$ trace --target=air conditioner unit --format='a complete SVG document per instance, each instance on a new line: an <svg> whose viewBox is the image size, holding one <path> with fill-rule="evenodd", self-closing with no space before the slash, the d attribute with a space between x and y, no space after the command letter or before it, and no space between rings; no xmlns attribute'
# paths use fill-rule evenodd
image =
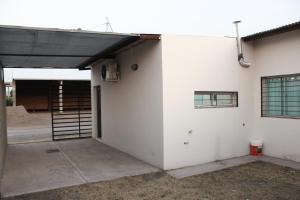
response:
<svg viewBox="0 0 300 200"><path fill-rule="evenodd" d="M102 80L105 81L109 81L113 82L121 80L120 79L120 74L118 65L115 60L107 60L101 64L101 68Z"/></svg>

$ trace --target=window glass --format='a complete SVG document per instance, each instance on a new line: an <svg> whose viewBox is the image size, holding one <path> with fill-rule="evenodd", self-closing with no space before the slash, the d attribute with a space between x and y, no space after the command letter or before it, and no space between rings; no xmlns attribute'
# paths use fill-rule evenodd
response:
<svg viewBox="0 0 300 200"><path fill-rule="evenodd" d="M215 92L199 91L195 91L194 96L194 102L195 108L215 107L237 107L237 92Z"/></svg>
<svg viewBox="0 0 300 200"><path fill-rule="evenodd" d="M290 75L286 76L266 77L262 77L262 116L267 116L290 117L300 117L300 75Z"/></svg>

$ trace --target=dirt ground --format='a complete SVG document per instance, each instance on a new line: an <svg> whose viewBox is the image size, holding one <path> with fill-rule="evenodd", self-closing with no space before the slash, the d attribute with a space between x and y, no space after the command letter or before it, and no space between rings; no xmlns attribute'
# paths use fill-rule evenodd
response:
<svg viewBox="0 0 300 200"><path fill-rule="evenodd" d="M268 200L282 200L286 199L293 200L300 200L300 171L263 162L256 162L245 165L231 168L220 171L199 175L182 179L176 179L162 172L132 177L127 177L111 181L102 182L82 185L42 192L24 195L16 197L6 198L6 200L70 200L79 200L83 199L88 200L138 200L140 199L149 200L161 199L168 200L174 199L183 200L257 200L261 199Z"/></svg>
<svg viewBox="0 0 300 200"><path fill-rule="evenodd" d="M51 113L49 112L44 112L28 113L24 107L22 106L16 106L14 107L7 107L7 122L8 128L28 127L50 127L51 125Z"/></svg>

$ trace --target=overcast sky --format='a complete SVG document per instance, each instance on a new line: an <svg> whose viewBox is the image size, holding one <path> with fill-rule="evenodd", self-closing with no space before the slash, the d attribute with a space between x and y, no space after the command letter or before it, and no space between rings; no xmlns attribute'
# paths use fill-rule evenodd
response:
<svg viewBox="0 0 300 200"><path fill-rule="evenodd" d="M242 20L241 29L241 35L246 35L257 32L280 26L300 20L300 0L225 0L227 1L215 0L134 0L68 0L0 0L0 24L5 25L15 25L39 27L65 28L72 29L80 28L90 30L105 31L105 18L108 17L112 25L113 30L117 32L132 33L156 33L179 34L205 35L222 36L235 36L232 20ZM6 71L6 79L10 79L12 76L21 75L28 76L32 75L32 70L14 70L14 72ZM46 71L34 71L33 74L47 74ZM83 72L78 76L89 76L89 72ZM71 72L62 72L69 75Z"/></svg>

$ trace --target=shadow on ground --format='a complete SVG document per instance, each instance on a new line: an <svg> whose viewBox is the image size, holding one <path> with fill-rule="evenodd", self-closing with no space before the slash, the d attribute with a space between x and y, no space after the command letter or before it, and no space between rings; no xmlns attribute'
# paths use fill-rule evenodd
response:
<svg viewBox="0 0 300 200"><path fill-rule="evenodd" d="M204 174L181 179L175 179L165 173L161 172L137 176L121 178L116 180L81 185L41 192L23 195L15 197L5 198L7 200L38 200L42 199L53 200L63 200L76 199L95 200L112 199L116 200L161 199L172 199L189 200L200 199L209 200L207 199L234 200L259 199L270 200L283 199L296 200L300 200L300 171L285 167L259 161L252 163L219 171Z"/></svg>

